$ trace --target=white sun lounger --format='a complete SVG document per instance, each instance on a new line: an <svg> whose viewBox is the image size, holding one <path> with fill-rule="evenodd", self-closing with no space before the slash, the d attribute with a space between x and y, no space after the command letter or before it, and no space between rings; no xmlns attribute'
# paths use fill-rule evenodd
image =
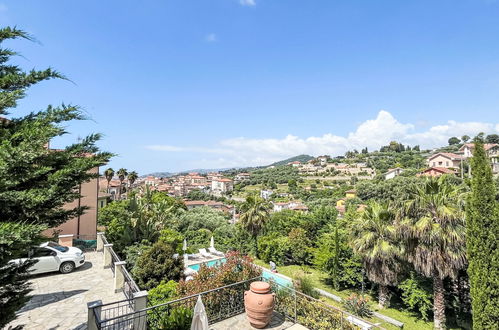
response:
<svg viewBox="0 0 499 330"><path fill-rule="evenodd" d="M202 248L203 249L199 249L199 252L203 257L208 258L212 258L212 255L208 254L210 253L207 253L206 249Z"/></svg>
<svg viewBox="0 0 499 330"><path fill-rule="evenodd" d="M213 254L214 255L222 257L225 256L223 252L216 250L217 249L213 247L209 247L211 248L208 248L209 253Z"/></svg>
<svg viewBox="0 0 499 330"><path fill-rule="evenodd" d="M198 254L188 254L187 257L188 255L188 259L192 259L194 260L199 259L202 257Z"/></svg>

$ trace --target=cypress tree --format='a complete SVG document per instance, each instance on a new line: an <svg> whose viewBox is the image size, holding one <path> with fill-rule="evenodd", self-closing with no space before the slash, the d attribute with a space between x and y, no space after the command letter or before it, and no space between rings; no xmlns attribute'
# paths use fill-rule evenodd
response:
<svg viewBox="0 0 499 330"><path fill-rule="evenodd" d="M9 109L14 109L29 87L42 81L64 77L53 69L24 71L20 67L9 63L10 58L18 53L2 46L5 41L11 39L32 39L26 33L15 28L0 28L0 329L15 318L15 312L29 300L30 286L28 280L28 270L33 264L32 260L19 264L8 263L13 259L25 256L30 246L39 243L41 239L40 234L42 230L59 225L85 211L86 207L77 207L70 210L62 207L80 197L77 186L99 175L88 171L106 163L112 155L98 150L96 143L100 137L97 133L90 135L79 142L60 150L52 150L48 148L49 140L67 133L62 124L72 120L81 120L85 118L77 106L62 105L57 107L49 106L44 110L31 113L22 117L3 117L9 115Z"/></svg>
<svg viewBox="0 0 499 330"><path fill-rule="evenodd" d="M470 163L473 175L471 182L471 193L468 199L466 216L467 236L468 272L470 280L470 290L472 301L473 329L489 329L496 328L499 323L499 251L498 246L499 222L495 187L492 178L491 167L483 145L483 141L479 136L475 141L474 153Z"/></svg>

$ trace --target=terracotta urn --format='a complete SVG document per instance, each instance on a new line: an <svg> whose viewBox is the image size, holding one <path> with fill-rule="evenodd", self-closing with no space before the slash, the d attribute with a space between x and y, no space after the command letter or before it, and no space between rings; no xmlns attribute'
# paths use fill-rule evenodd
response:
<svg viewBox="0 0 499 330"><path fill-rule="evenodd" d="M270 286L268 282L256 281L250 284L250 290L245 292L244 297L246 315L251 325L256 328L260 329L265 327L270 321L273 313L274 305L274 300L275 294L270 292Z"/></svg>

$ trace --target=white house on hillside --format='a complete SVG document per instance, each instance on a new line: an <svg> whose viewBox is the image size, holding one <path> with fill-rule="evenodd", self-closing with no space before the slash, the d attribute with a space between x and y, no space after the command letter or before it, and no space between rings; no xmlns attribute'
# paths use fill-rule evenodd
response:
<svg viewBox="0 0 499 330"><path fill-rule="evenodd" d="M399 168L395 168L393 169L389 169L385 174L384 172L385 180L388 180L400 175L404 170L405 169Z"/></svg>

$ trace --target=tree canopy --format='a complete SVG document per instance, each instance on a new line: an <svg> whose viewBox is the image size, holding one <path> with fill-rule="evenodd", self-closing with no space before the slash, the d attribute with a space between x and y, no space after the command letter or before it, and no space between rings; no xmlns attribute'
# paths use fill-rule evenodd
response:
<svg viewBox="0 0 499 330"><path fill-rule="evenodd" d="M113 154L100 151L96 144L100 138L100 134L91 134L81 140L62 149L54 150L48 147L52 139L68 133L65 128L70 121L86 119L79 107L74 105L47 106L45 110L33 112L21 117L15 117L15 109L19 100L24 98L29 87L50 79L66 79L63 75L52 69L24 71L20 66L9 63L17 53L3 46L5 41L11 39L20 39L31 40L30 36L25 32L16 28L7 27L0 29L0 114L10 118L0 117L0 251L2 256L0 260L0 328L15 318L14 312L26 302L26 295L29 291L29 286L26 282L27 270L32 263L10 264L8 260L19 257L30 245L38 242L38 235L43 229L57 226L85 212L85 206L71 208L63 207L80 197L78 186L98 176L97 172L91 170L106 163Z"/></svg>
<svg viewBox="0 0 499 330"><path fill-rule="evenodd" d="M475 148L471 164L473 176L471 182L471 193L468 198L467 205L467 250L469 262L468 271L471 289L473 316L473 325L478 329L492 328L498 324L499 316L499 249L498 245L499 225L499 211L495 188L492 178L491 168L481 140L477 139L475 143Z"/></svg>

